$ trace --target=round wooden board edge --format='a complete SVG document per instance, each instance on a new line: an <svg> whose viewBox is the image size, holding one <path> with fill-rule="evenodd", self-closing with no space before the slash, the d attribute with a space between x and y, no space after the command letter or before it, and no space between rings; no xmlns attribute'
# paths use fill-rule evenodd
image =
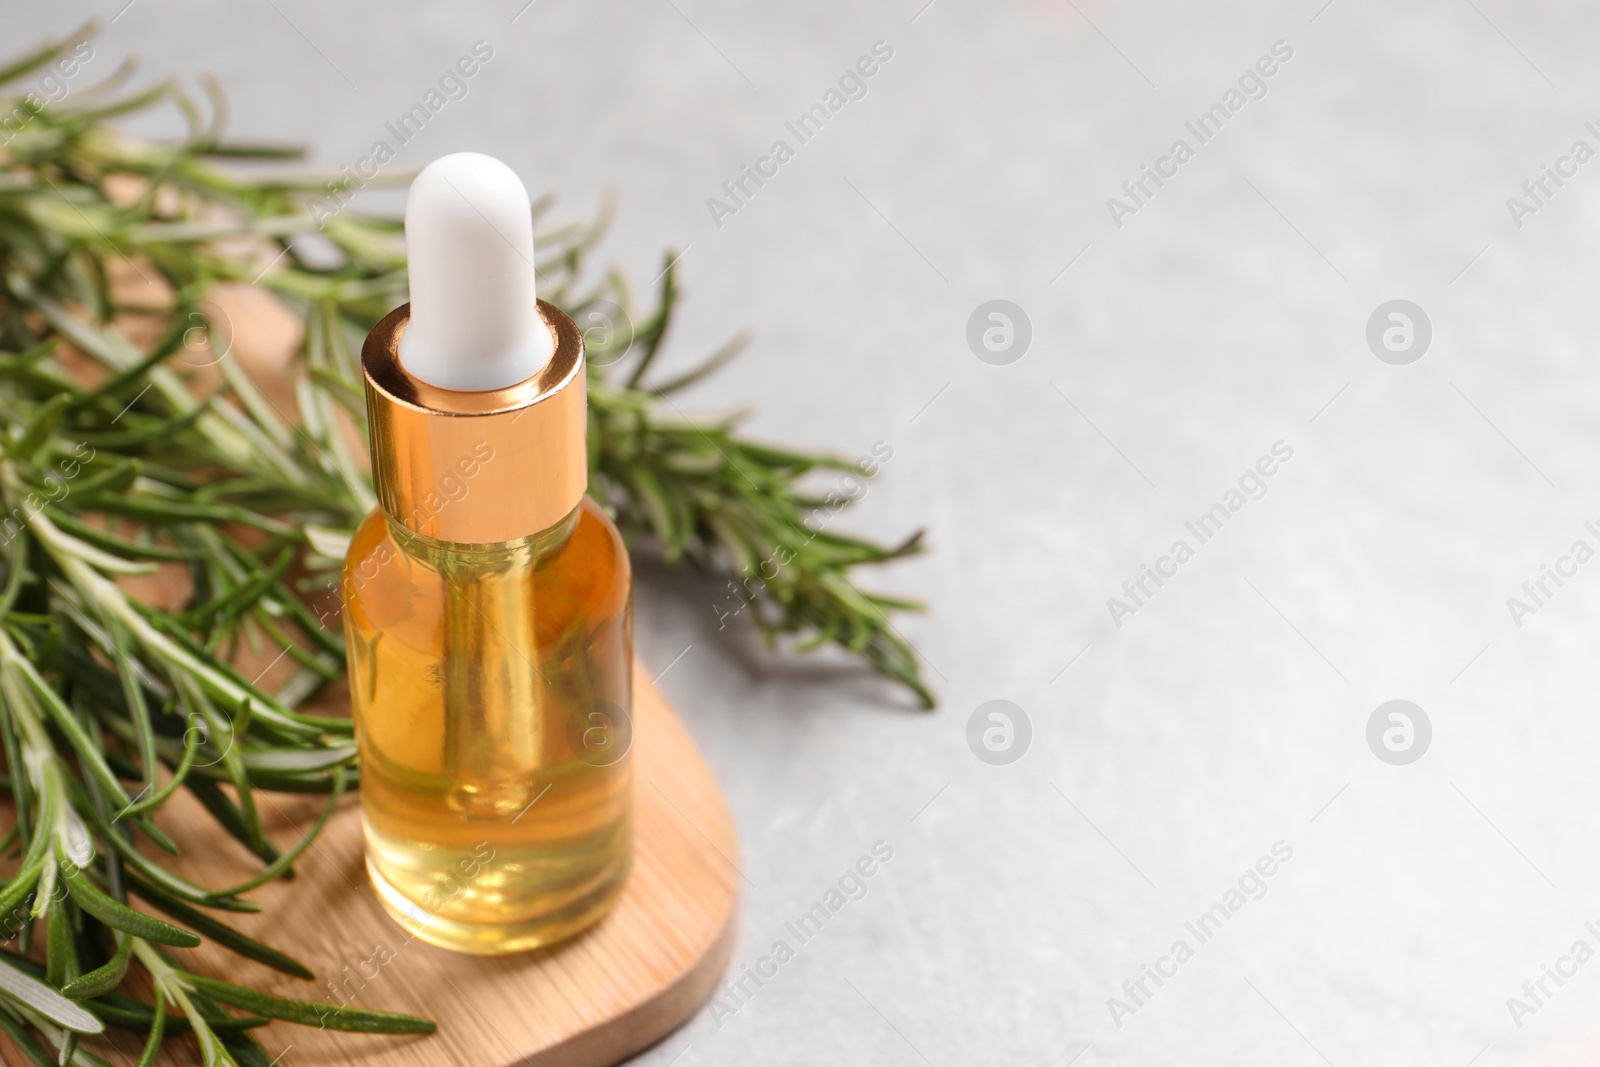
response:
<svg viewBox="0 0 1600 1067"><path fill-rule="evenodd" d="M725 924L712 948L674 982L651 999L635 1006L624 1014L517 1063L514 1067L611 1067L658 1044L690 1020L710 998L728 967L736 943L740 896L736 891L730 902Z"/></svg>
<svg viewBox="0 0 1600 1067"><path fill-rule="evenodd" d="M610 1067L661 1042L687 1022L710 999L730 963L738 938L737 922L742 896L736 879L729 897L721 928L708 950L668 985L651 997L620 1015L516 1062L512 1067ZM640 695L658 705L698 762L721 803L728 827L737 840L736 824L725 794L675 707L648 678L636 657L633 666L636 703Z"/></svg>

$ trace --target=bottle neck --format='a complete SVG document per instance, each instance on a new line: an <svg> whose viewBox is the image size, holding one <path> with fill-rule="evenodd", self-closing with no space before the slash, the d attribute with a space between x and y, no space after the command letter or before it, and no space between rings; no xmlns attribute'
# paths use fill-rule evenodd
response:
<svg viewBox="0 0 1600 1067"><path fill-rule="evenodd" d="M416 532L385 511L385 517L390 535L399 548L409 556L436 570L465 575L491 573L533 566L540 558L562 547L573 534L582 506L581 502L558 522L529 536L505 541L485 543L464 543L439 540Z"/></svg>

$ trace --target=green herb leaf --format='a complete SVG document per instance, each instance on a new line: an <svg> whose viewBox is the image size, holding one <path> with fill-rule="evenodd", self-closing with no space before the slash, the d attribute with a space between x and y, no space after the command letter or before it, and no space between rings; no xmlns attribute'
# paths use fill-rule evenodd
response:
<svg viewBox="0 0 1600 1067"><path fill-rule="evenodd" d="M74 1000L80 1000L100 996L113 990L121 983L128 969L132 954L132 939L130 935L119 933L117 937L117 948L112 958L107 963L68 982L61 989L62 994Z"/></svg>
<svg viewBox="0 0 1600 1067"><path fill-rule="evenodd" d="M186 985L224 1004L277 1019L302 1025L357 1032L400 1034L431 1034L437 1027L432 1020L404 1014L362 1009L322 1002L282 999L213 978L184 973L182 979Z"/></svg>
<svg viewBox="0 0 1600 1067"><path fill-rule="evenodd" d="M241 955L293 976L309 980L314 977L311 971L295 959L245 935L175 898L137 877L129 876L127 885L137 895L165 913L189 926L203 936L224 946Z"/></svg>
<svg viewBox="0 0 1600 1067"><path fill-rule="evenodd" d="M136 1067L153 1067L160 1052L160 1047L166 1032L166 1017L165 998L158 993L155 999L154 1010L148 1038Z"/></svg>
<svg viewBox="0 0 1600 1067"><path fill-rule="evenodd" d="M104 1026L94 1015L43 982L18 970L9 957L0 958L0 994L35 1011L60 1026L79 1033L96 1034L103 1032Z"/></svg>
<svg viewBox="0 0 1600 1067"><path fill-rule="evenodd" d="M73 901L86 912L112 928L152 942L181 947L195 947L201 943L200 937L193 933L174 926L164 921L134 910L102 893L79 870L66 868L61 871Z"/></svg>

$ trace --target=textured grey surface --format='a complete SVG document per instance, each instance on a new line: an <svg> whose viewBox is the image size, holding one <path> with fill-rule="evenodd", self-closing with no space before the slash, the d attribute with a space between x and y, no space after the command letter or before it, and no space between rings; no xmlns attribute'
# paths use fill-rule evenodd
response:
<svg viewBox="0 0 1600 1067"><path fill-rule="evenodd" d="M1600 19L1588 5L1475 0L1204 5L1076 0L736 4L726 0L392 4L383 15L296 0L230 5L137 0L101 35L96 68L135 51L150 74L211 69L229 88L237 134L309 141L324 164L353 161L477 39L496 57L399 157L405 167L455 149L491 150L581 216L606 186L621 194L607 256L648 280L664 247L679 248L688 291L671 358L685 362L742 326L758 335L750 355L693 396L704 408L753 403L759 433L862 455L883 440L895 454L849 524L886 537L926 524L933 553L872 580L931 600L931 613L905 622L942 700L929 716L852 669L764 657L738 628L717 629L714 586L647 570L639 594L639 643L725 784L742 828L747 891L737 966L755 965L780 937L798 954L732 1015L707 1011L638 1062L692 1064L1541 1064L1600 1060L1600 963L1587 964L1520 1021L1506 1005L1600 920L1596 759L1600 562L1586 565L1518 628L1505 603L1599 518L1595 284L1600 162L1587 164L1518 228L1505 200L1590 133ZM880 39L894 58L735 215L714 226L705 202ZM1281 439L1294 457L1134 615L1115 627L1105 603ZM1294 56L1146 205L1115 227L1105 200L1159 157L1279 39ZM1015 301L1032 318L1032 349L1009 367L980 363L964 341L968 314L992 297ZM1434 725L1430 751L1408 767L1380 763L1365 743L1368 716L1393 697L1416 701ZM1366 348L1368 314L1395 297L1425 308L1435 337L1420 363L1390 367ZM1031 750L1010 766L986 766L967 749L967 717L990 699L1013 700L1031 717ZM881 839L894 857L804 946L785 929ZM1280 840L1294 853L1205 945L1186 929ZM1195 952L1119 1026L1107 1002L1182 938ZM84 11L6 13L6 42L71 29Z"/></svg>

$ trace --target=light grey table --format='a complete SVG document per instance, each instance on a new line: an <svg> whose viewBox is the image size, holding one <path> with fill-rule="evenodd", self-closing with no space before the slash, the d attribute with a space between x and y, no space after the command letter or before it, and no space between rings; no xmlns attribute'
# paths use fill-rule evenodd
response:
<svg viewBox="0 0 1600 1067"><path fill-rule="evenodd" d="M496 152L580 218L612 187L621 209L603 253L644 282L676 248L687 293L670 358L682 366L741 327L757 333L749 355L692 396L706 410L752 402L760 435L862 455L884 441L894 456L847 524L887 539L926 525L932 554L863 580L930 600L931 612L902 622L942 700L930 716L847 664L767 656L741 627L717 628L717 586L646 568L638 595L639 645L725 783L743 831L746 902L736 967L753 966L782 938L797 955L749 999L727 997L639 1060L646 1064L1384 1064L1450 1067L1596 1062L1600 966L1569 955L1578 940L1600 950L1599 778L1600 562L1560 562L1600 514L1600 370L1596 361L1600 162L1565 162L1576 140L1600 150L1597 12L1576 2L1310 0L1276 5L1070 0L740 4L719 0L354 5L110 0L93 67L138 53L150 75L211 70L228 86L236 134L309 142L323 164L354 163L480 39L494 56L398 155L397 167L463 148ZM968 717L991 699L1024 708L1032 736L1023 759L991 766L968 745ZM1368 747L1368 720L1389 699L1414 701L1432 728L1422 759L1392 766ZM977 359L966 338L973 311L997 298L1024 310L1032 344L1006 366ZM1418 362L1383 362L1367 343L1368 318L1391 299L1420 307L1432 338ZM893 855L803 946L786 930L881 840ZM880 41L891 55L805 144L787 129ZM8 47L71 28L88 12L78 3L2 16ZM782 138L794 153L731 214L706 203ZM1547 564L1570 572L1534 605L1521 591ZM1227 519L1204 543L1186 527L1219 502ZM1277 441L1291 457L1229 497ZM1146 565L1167 571L1133 601L1120 592ZM1568 172L1533 201L1521 189L1547 166ZM1245 76L1281 40L1271 77Z"/></svg>

